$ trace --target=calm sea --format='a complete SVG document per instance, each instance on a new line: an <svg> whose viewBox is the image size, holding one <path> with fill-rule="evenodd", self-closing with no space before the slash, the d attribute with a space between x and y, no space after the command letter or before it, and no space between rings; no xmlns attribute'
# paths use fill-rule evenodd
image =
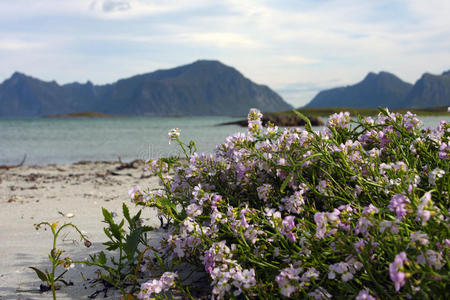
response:
<svg viewBox="0 0 450 300"><path fill-rule="evenodd" d="M106 160L110 161L115 160L120 156L123 161L130 161L136 159L149 159L179 153L179 149L176 143L168 144L168 131L173 128L179 128L181 132L181 139L185 141L194 140L197 145L198 151L212 153L217 144L221 143L228 135L238 132L245 132L247 129L237 126L216 126L217 124L237 120L229 117L183 117L181 118L83 118L61 119L0 119L0 165L7 164L18 164L26 154L27 156L25 164L37 164L44 165L54 163L58 164L76 162L82 160ZM422 117L425 126L435 127L442 118L450 122L450 117Z"/></svg>

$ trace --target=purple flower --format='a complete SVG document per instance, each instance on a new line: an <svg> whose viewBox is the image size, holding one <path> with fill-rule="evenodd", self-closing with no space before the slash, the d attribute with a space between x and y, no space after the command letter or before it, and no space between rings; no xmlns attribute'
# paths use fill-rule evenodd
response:
<svg viewBox="0 0 450 300"><path fill-rule="evenodd" d="M363 214L370 215L372 215L378 213L379 210L373 205L371 204L368 206L364 207L363 212Z"/></svg>
<svg viewBox="0 0 450 300"><path fill-rule="evenodd" d="M432 250L428 249L425 253L425 256L424 254L420 254L417 258L417 263L420 264L426 264L433 267L438 270L442 269L443 263L442 265L443 258L441 254Z"/></svg>
<svg viewBox="0 0 450 300"><path fill-rule="evenodd" d="M191 217L195 217L201 215L203 212L203 208L200 206L194 203L191 203L186 209L187 214Z"/></svg>
<svg viewBox="0 0 450 300"><path fill-rule="evenodd" d="M211 208L213 209L217 209L217 203L221 201L222 200L222 196L220 195L216 195L218 194L214 195L211 201Z"/></svg>
<svg viewBox="0 0 450 300"><path fill-rule="evenodd" d="M328 222L331 226L338 226L341 222L339 217L341 212L337 209L336 210L335 208L333 212L325 213L319 212L314 215L314 220L316 224L316 235L319 239L324 237L326 232L327 232L327 226ZM338 229L334 229L330 230L329 234L334 234L337 230Z"/></svg>
<svg viewBox="0 0 450 300"><path fill-rule="evenodd" d="M289 267L281 270L280 274L276 276L275 280L280 288L281 294L287 297L290 297L292 293L294 293L299 289L298 282L300 280L300 276L299 275L302 270L301 268L294 268L291 264Z"/></svg>
<svg viewBox="0 0 450 300"><path fill-rule="evenodd" d="M322 287L318 287L320 288L317 288L313 291L308 293L308 297L309 296L315 299L315 300L330 299L332 298L332 296L327 290Z"/></svg>
<svg viewBox="0 0 450 300"><path fill-rule="evenodd" d="M391 264L390 264L389 268L389 272L391 280L394 282L395 290L398 292L402 286L406 283L406 275L405 273L400 271Z"/></svg>
<svg viewBox="0 0 450 300"><path fill-rule="evenodd" d="M439 158L442 159L449 159L450 157L450 143L442 143L439 150Z"/></svg>
<svg viewBox="0 0 450 300"><path fill-rule="evenodd" d="M397 254L394 260L394 262L389 265L389 272L391 280L393 281L395 286L395 290L398 292L403 285L405 285L406 281L406 274L400 270L404 269L403 268L403 265L407 258L406 253L404 252L400 252L402 253Z"/></svg>
<svg viewBox="0 0 450 300"><path fill-rule="evenodd" d="M162 291L166 291L175 286L175 279L179 276L175 273L169 272L165 272L158 281L157 279L150 280L142 284L138 295L138 299L151 299L152 295L161 293Z"/></svg>
<svg viewBox="0 0 450 300"><path fill-rule="evenodd" d="M128 191L128 196L129 194L130 199L134 200L136 196L139 193L140 189L140 188L137 184L136 186L132 188Z"/></svg>
<svg viewBox="0 0 450 300"><path fill-rule="evenodd" d="M282 210L284 210L291 213L295 213L298 214L304 210L303 206L305 202L303 197L304 191L303 189L299 191L297 191L292 195L290 197L286 197L281 199L284 205L279 207Z"/></svg>
<svg viewBox="0 0 450 300"><path fill-rule="evenodd" d="M358 253L360 253L362 249L363 249L366 242L364 241L366 240L359 240L358 242L354 243L354 247Z"/></svg>
<svg viewBox="0 0 450 300"><path fill-rule="evenodd" d="M422 226L424 226L431 217L432 213L436 208L433 204L432 200L431 199L431 194L430 192L426 192L422 198L421 197L420 202L418 206L417 205L417 210L416 214L417 216L417 220L421 220L422 222Z"/></svg>
<svg viewBox="0 0 450 300"><path fill-rule="evenodd" d="M248 130L249 134L257 134L261 131L262 125L262 120L261 122L262 115L260 111L257 109L253 108L251 109L250 110L248 116Z"/></svg>
<svg viewBox="0 0 450 300"><path fill-rule="evenodd" d="M265 201L267 200L273 189L271 185L269 184L264 184L258 187L257 186L257 191L259 199Z"/></svg>
<svg viewBox="0 0 450 300"><path fill-rule="evenodd" d="M354 228L355 235L361 234L366 235L368 231L369 227L370 227L373 225L368 218L364 217L359 218L358 222L356 225L355 230Z"/></svg>
<svg viewBox="0 0 450 300"><path fill-rule="evenodd" d="M397 194L392 197L392 198L389 205L389 209L397 214L397 219L400 220L406 215L407 211L405 207L407 203L410 203L410 201L407 197L402 194Z"/></svg>
<svg viewBox="0 0 450 300"><path fill-rule="evenodd" d="M205 270L206 272L211 273L212 269L213 270L215 266L214 256L210 253L212 252L208 250L205 251L204 259L203 264L204 262Z"/></svg>
<svg viewBox="0 0 450 300"><path fill-rule="evenodd" d="M250 211L247 206L240 211L241 221L241 226L245 229L246 229L250 226L249 225L246 218L245 214L249 212L250 212Z"/></svg>
<svg viewBox="0 0 450 300"><path fill-rule="evenodd" d="M174 286L175 284L175 279L179 276L175 273L171 272L166 272L161 276L160 280L163 284L165 288L169 288Z"/></svg>
<svg viewBox="0 0 450 300"><path fill-rule="evenodd" d="M295 217L293 216L287 216L283 219L282 223L284 231L287 232L291 231L294 227L295 229L295 221L294 223Z"/></svg>
<svg viewBox="0 0 450 300"><path fill-rule="evenodd" d="M354 300L376 300L376 298L370 295L369 291L367 289L361 290Z"/></svg>
<svg viewBox="0 0 450 300"><path fill-rule="evenodd" d="M289 232L285 234L286 238L290 240L292 242L296 242L297 238L297 235L295 233Z"/></svg>
<svg viewBox="0 0 450 300"><path fill-rule="evenodd" d="M350 113L348 112L339 112L341 113L336 113L330 116L327 123L327 126L330 127L338 129L341 128L346 128L348 125L350 121Z"/></svg>
<svg viewBox="0 0 450 300"><path fill-rule="evenodd" d="M327 227L327 224L326 213L319 212L314 215L314 220L316 224L317 228L316 229L316 236L319 238L323 238L325 235Z"/></svg>

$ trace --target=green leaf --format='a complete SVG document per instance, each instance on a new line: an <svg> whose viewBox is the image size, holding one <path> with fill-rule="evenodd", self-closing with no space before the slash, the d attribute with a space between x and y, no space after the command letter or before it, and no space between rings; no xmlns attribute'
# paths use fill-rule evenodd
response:
<svg viewBox="0 0 450 300"><path fill-rule="evenodd" d="M117 224L110 224L110 230L112 234L114 237L115 238L120 241L122 238L120 228L122 226L118 226Z"/></svg>
<svg viewBox="0 0 450 300"><path fill-rule="evenodd" d="M35 271L40 280L44 282L48 282L48 279L44 272L40 271L40 270L34 267L28 267Z"/></svg>
<svg viewBox="0 0 450 300"><path fill-rule="evenodd" d="M132 219L133 226L136 226L136 223L140 218L142 211L143 210L139 210L139 211Z"/></svg>
<svg viewBox="0 0 450 300"><path fill-rule="evenodd" d="M105 253L102 251L101 251L98 256L98 260L99 264L104 265L106 264L107 260Z"/></svg>
<svg viewBox="0 0 450 300"><path fill-rule="evenodd" d="M110 224L114 222L113 221L112 214L106 209L102 207L102 211L104 218L104 220L105 222Z"/></svg>
<svg viewBox="0 0 450 300"><path fill-rule="evenodd" d="M306 116L299 112L295 110L293 110L294 114L296 114L298 117L306 122L305 128L309 131L312 132L312 126L310 121Z"/></svg>
<svg viewBox="0 0 450 300"><path fill-rule="evenodd" d="M122 208L123 214L125 218L131 226L132 221L131 223L131 218L129 212L129 210L126 204L124 203L123 202Z"/></svg>
<svg viewBox="0 0 450 300"><path fill-rule="evenodd" d="M64 274L68 272L68 270L66 270L58 276L55 280L55 282L59 280L59 281L63 281L62 278L64 275Z"/></svg>
<svg viewBox="0 0 450 300"><path fill-rule="evenodd" d="M113 237L112 236L109 229L107 228L105 228L103 229L105 234L108 238L112 240Z"/></svg>
<svg viewBox="0 0 450 300"><path fill-rule="evenodd" d="M281 186L280 191L282 193L284 193L284 191L292 177L292 174L291 174L287 177L286 177Z"/></svg>
<svg viewBox="0 0 450 300"><path fill-rule="evenodd" d="M197 152L197 150L195 142L192 139L189 143L189 150L191 155L196 152Z"/></svg>
<svg viewBox="0 0 450 300"><path fill-rule="evenodd" d="M113 251L119 248L119 245L114 243L110 243L106 244L106 243L103 245L107 246L106 249L106 250L111 251Z"/></svg>
<svg viewBox="0 0 450 300"><path fill-rule="evenodd" d="M131 260L133 258L136 251L138 247L139 242L141 233L141 230L137 229L139 230L134 230L131 234L127 236L125 245L124 246L124 250L129 260L130 259Z"/></svg>
<svg viewBox="0 0 450 300"><path fill-rule="evenodd" d="M160 200L161 203L165 206L174 210L176 210L176 206L172 201L167 198L165 198L161 197Z"/></svg>

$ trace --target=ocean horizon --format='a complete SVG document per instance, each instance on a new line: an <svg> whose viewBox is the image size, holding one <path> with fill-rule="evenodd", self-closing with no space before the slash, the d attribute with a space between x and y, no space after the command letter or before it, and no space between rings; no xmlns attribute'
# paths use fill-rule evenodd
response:
<svg viewBox="0 0 450 300"><path fill-rule="evenodd" d="M119 157L123 162L138 159L146 160L173 155L182 154L180 148L175 141L169 144L168 137L168 131L173 128L179 128L181 132L180 139L187 144L191 139L196 143L198 152L212 153L218 144L222 143L226 137L238 132L246 132L246 128L235 125L217 126L219 124L238 120L243 118L223 117L128 117L106 118L42 118L20 119L0 119L0 165L12 165L19 164L26 155L25 165L69 164L81 161L118 161ZM420 117L425 127L436 127L441 119L450 122L450 117L446 116Z"/></svg>

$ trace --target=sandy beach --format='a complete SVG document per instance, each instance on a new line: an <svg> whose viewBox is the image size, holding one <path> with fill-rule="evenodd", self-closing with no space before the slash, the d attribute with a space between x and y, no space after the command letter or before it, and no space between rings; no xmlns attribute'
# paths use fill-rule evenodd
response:
<svg viewBox="0 0 450 300"><path fill-rule="evenodd" d="M129 206L131 214L138 210L129 199L128 191L132 186L151 187L158 185L158 179L144 172L144 163L136 162L132 168L120 168L125 166L118 162L80 162L69 165L27 166L0 170L0 293L0 299L48 299L52 297L51 292L38 293L40 281L29 267L33 266L41 269L50 268L50 263L47 256L52 246L52 234L47 230L35 230L33 224L45 221L52 223L57 221L62 224L71 222L88 235L93 246L86 248L71 230L59 240L58 247L64 249L71 258L82 260L90 254L104 250L102 243L106 241L103 229L101 207L117 213L116 220L122 218L121 209L123 201ZM62 287L57 293L58 299L85 299L96 291L102 289L102 285L92 286L89 282L96 277L96 268L77 265L66 274L65 278L73 282L74 286ZM142 216L147 225L159 226L159 221L151 209L146 209ZM120 294L109 289L107 296L111 299L120 299ZM101 293L97 298L103 298L105 294ZM83 280L82 274L87 279Z"/></svg>

